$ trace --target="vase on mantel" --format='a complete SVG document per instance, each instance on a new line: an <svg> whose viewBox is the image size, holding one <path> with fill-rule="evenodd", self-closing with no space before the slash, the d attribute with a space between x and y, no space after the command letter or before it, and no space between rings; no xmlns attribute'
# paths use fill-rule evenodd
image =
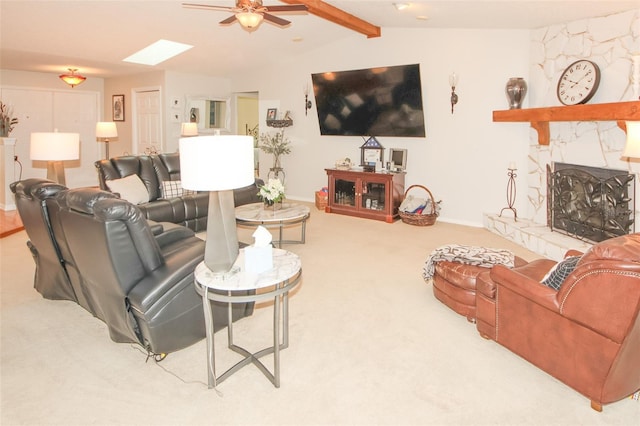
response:
<svg viewBox="0 0 640 426"><path fill-rule="evenodd" d="M511 77L508 81L506 85L505 90L509 103L509 109L520 109L523 101L527 93L527 84L523 78L515 77Z"/></svg>

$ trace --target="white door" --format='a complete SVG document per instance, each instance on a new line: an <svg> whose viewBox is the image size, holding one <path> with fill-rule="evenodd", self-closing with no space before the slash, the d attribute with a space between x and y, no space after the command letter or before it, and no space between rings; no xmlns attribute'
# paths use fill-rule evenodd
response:
<svg viewBox="0 0 640 426"><path fill-rule="evenodd" d="M143 154L158 153L163 151L161 104L161 94L159 89L139 89L134 91L135 103L135 137L133 143L133 149L135 154Z"/></svg>

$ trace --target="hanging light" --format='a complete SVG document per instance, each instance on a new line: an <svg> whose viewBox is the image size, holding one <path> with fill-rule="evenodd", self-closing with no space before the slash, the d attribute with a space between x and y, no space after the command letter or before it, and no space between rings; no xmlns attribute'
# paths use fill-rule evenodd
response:
<svg viewBox="0 0 640 426"><path fill-rule="evenodd" d="M252 30L256 28L261 23L263 19L263 15L259 13L256 13L252 11L246 12L240 12L235 14L236 18L243 27L248 30Z"/></svg>
<svg viewBox="0 0 640 426"><path fill-rule="evenodd" d="M86 77L74 73L78 70L73 68L68 68L69 72L70 73L60 75L59 78L69 85L73 88L73 87L82 83L86 80Z"/></svg>

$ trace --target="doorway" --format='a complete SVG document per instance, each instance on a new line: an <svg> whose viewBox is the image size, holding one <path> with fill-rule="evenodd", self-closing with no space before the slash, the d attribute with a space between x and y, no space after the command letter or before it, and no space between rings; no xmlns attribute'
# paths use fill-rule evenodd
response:
<svg viewBox="0 0 640 426"><path fill-rule="evenodd" d="M133 100L132 104L134 109L133 114L133 133L132 149L134 154L151 154L163 152L164 148L162 125L161 90L158 86L149 88L143 88L133 89Z"/></svg>

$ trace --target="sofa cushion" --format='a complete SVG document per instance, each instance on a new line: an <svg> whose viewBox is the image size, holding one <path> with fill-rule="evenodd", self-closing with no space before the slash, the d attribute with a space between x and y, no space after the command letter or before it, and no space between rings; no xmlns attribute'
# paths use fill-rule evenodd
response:
<svg viewBox="0 0 640 426"><path fill-rule="evenodd" d="M542 281L543 284L556 290L559 290L561 286L567 277L572 273L581 257L579 256L570 256L553 266L549 272L545 276Z"/></svg>
<svg viewBox="0 0 640 426"><path fill-rule="evenodd" d="M183 189L180 179L173 181L162 181L161 186L161 198L167 199L172 198L181 197L184 195L190 195L195 193L195 191Z"/></svg>
<svg viewBox="0 0 640 426"><path fill-rule="evenodd" d="M140 178L135 173L126 177L120 179L108 180L105 182L109 190L120 195L120 198L125 200L133 204L141 204L149 201L149 194L146 187Z"/></svg>

